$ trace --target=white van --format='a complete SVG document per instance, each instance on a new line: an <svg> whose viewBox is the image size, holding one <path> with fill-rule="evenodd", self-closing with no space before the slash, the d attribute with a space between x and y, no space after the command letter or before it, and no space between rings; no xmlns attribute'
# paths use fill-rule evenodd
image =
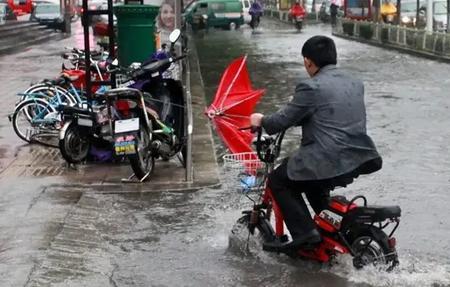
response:
<svg viewBox="0 0 450 287"><path fill-rule="evenodd" d="M243 13L244 23L245 23L249 24L251 21L251 17L249 13L250 6L251 4L250 0L240 0L242 4Z"/></svg>

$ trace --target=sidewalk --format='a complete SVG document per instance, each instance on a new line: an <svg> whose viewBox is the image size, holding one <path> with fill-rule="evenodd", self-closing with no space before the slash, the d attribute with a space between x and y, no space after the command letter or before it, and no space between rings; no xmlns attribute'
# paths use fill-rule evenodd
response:
<svg viewBox="0 0 450 287"><path fill-rule="evenodd" d="M201 84L200 74L196 51L192 48L189 57L191 69L191 91L193 98L193 116L194 120L193 139L193 162L194 180L190 183L185 181L185 170L176 158L166 162L160 160L156 161L154 172L149 181L142 184L138 183L130 183L122 184L120 179L129 177L132 172L130 164L92 163L84 165L78 165L76 169L69 168L62 158L58 149L47 148L37 145L28 145L21 141L14 132L11 124L6 118L8 114L12 112L17 98L15 94L26 89L30 84L46 78L52 78L58 75L62 61L60 54L66 46L84 47L81 25L73 28L73 33L71 37L63 40L33 46L21 53L0 57L0 70L3 80L0 84L0 88L3 92L0 96L4 108L0 112L0 117L4 120L0 121L0 179L19 177L53 177L66 186L89 186L101 191L110 192L114 190L129 192L140 192L170 190L190 190L219 184L218 173L210 126L203 114L205 103L203 88ZM91 48L96 46L91 38Z"/></svg>

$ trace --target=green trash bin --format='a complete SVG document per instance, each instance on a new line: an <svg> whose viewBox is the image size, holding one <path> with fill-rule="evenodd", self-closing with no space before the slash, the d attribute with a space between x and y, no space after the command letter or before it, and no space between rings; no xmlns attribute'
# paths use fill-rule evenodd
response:
<svg viewBox="0 0 450 287"><path fill-rule="evenodd" d="M158 14L159 8L158 6L146 5L122 5L114 7L114 12L117 18L118 38L117 36L118 54L119 64L122 66L128 66L133 62L142 62L155 51L155 20Z"/></svg>

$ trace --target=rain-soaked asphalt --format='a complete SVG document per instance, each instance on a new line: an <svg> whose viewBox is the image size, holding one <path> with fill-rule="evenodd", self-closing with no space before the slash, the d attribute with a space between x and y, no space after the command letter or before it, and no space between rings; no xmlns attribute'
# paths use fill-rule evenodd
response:
<svg viewBox="0 0 450 287"><path fill-rule="evenodd" d="M230 187L232 180L224 174L224 184L221 188L182 193L173 192L136 194L99 193L94 190L54 187L47 187L52 183L62 183L48 178L2 181L0 252L0 286L296 286L450 286L450 224L448 206L450 199L449 109L450 65L436 62L336 38L340 66L362 78L366 86L368 129L384 159L384 169L373 175L362 177L348 188L335 191L348 197L364 194L372 204L398 204L403 208L402 221L396 236L401 265L398 270L388 273L372 269L355 271L349 258L340 258L339 264L329 267L254 250L249 254L240 253L239 246L229 247L229 232L242 210L251 206L251 202ZM211 31L196 38L206 95L211 98L224 68L235 57L248 53L248 67L254 86L268 89L258 109L269 113L291 95L297 81L307 76L300 64L300 47L307 38L316 34L331 34L327 26L307 26L302 33L296 33L292 26L263 18L261 32L254 34L247 28L236 31ZM295 129L286 139L286 150L295 146ZM218 156L224 153L217 141Z"/></svg>

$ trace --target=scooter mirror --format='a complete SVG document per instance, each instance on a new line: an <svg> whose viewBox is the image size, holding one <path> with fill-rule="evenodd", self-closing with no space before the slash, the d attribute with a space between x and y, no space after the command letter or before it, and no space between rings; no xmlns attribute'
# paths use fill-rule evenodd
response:
<svg viewBox="0 0 450 287"><path fill-rule="evenodd" d="M175 43L179 38L181 34L181 31L178 29L176 29L172 31L169 36L169 40L171 43Z"/></svg>
<svg viewBox="0 0 450 287"><path fill-rule="evenodd" d="M118 64L118 59L117 58L115 59L111 62L111 65L116 66L118 66L119 62Z"/></svg>

